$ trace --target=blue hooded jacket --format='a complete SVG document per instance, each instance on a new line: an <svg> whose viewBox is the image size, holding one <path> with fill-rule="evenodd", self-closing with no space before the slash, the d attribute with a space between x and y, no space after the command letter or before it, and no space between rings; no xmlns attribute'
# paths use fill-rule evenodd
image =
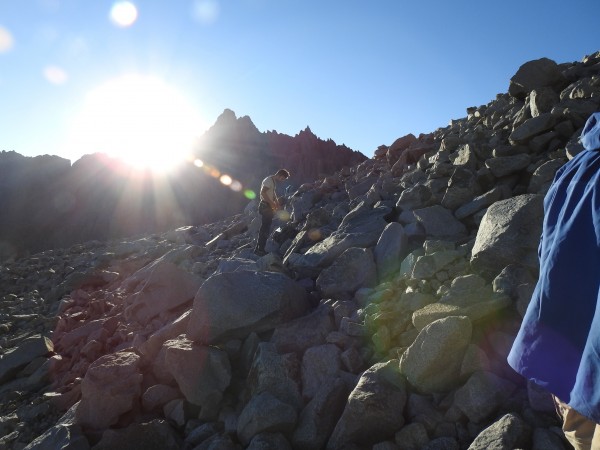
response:
<svg viewBox="0 0 600 450"><path fill-rule="evenodd" d="M587 121L581 136L581 141L585 149L558 170L544 200L544 218L542 235L539 247L540 273L535 290L508 358L508 362L516 371L549 391L580 413L600 424L600 113L594 113Z"/></svg>

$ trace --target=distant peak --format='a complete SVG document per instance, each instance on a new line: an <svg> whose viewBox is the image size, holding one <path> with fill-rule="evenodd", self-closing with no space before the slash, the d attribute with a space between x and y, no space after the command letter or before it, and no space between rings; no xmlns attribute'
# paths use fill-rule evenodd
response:
<svg viewBox="0 0 600 450"><path fill-rule="evenodd" d="M248 115L246 115L244 116L239 118L238 121L241 124L247 128L256 130L257 132L258 130L254 124L251 119Z"/></svg>
<svg viewBox="0 0 600 450"><path fill-rule="evenodd" d="M307 125L305 129L301 131L300 130L299 136L307 135L310 136L314 136L316 137L314 133L312 131L308 125Z"/></svg>
<svg viewBox="0 0 600 450"><path fill-rule="evenodd" d="M217 123L221 122L226 123L231 123L236 121L237 119L235 112L233 110L226 108L219 116L216 121Z"/></svg>

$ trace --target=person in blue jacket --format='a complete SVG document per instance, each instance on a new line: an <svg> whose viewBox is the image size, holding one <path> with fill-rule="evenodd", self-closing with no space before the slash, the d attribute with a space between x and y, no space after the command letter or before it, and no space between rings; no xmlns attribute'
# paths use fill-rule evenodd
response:
<svg viewBox="0 0 600 450"><path fill-rule="evenodd" d="M596 112L587 120L580 138L584 149L558 170L544 200L544 221L539 249L540 273L533 295L508 358L509 364L520 374L552 393L563 422L563 431L575 449L600 449L600 354L600 112Z"/></svg>

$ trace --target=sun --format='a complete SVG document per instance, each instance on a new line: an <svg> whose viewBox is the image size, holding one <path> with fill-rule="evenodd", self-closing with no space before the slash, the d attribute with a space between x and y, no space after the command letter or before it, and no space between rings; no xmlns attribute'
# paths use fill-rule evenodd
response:
<svg viewBox="0 0 600 450"><path fill-rule="evenodd" d="M119 158L136 168L149 169L160 172L168 170L186 158L190 153L199 133L203 131L203 121L201 116L188 99L175 88L157 77L137 74L129 74L111 80L93 89L86 95L82 109L72 121L66 147L66 153L71 155L101 152Z"/></svg>

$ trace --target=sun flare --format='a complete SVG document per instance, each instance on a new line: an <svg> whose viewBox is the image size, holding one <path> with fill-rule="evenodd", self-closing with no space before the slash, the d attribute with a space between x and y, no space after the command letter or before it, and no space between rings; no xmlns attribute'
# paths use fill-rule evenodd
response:
<svg viewBox="0 0 600 450"><path fill-rule="evenodd" d="M180 162L189 155L196 139L203 130L203 122L199 113L187 99L173 87L156 77L133 74L111 80L95 88L87 94L82 109L73 120L67 145L69 154L78 155L100 152L123 160L134 167L162 171L167 170Z"/></svg>

